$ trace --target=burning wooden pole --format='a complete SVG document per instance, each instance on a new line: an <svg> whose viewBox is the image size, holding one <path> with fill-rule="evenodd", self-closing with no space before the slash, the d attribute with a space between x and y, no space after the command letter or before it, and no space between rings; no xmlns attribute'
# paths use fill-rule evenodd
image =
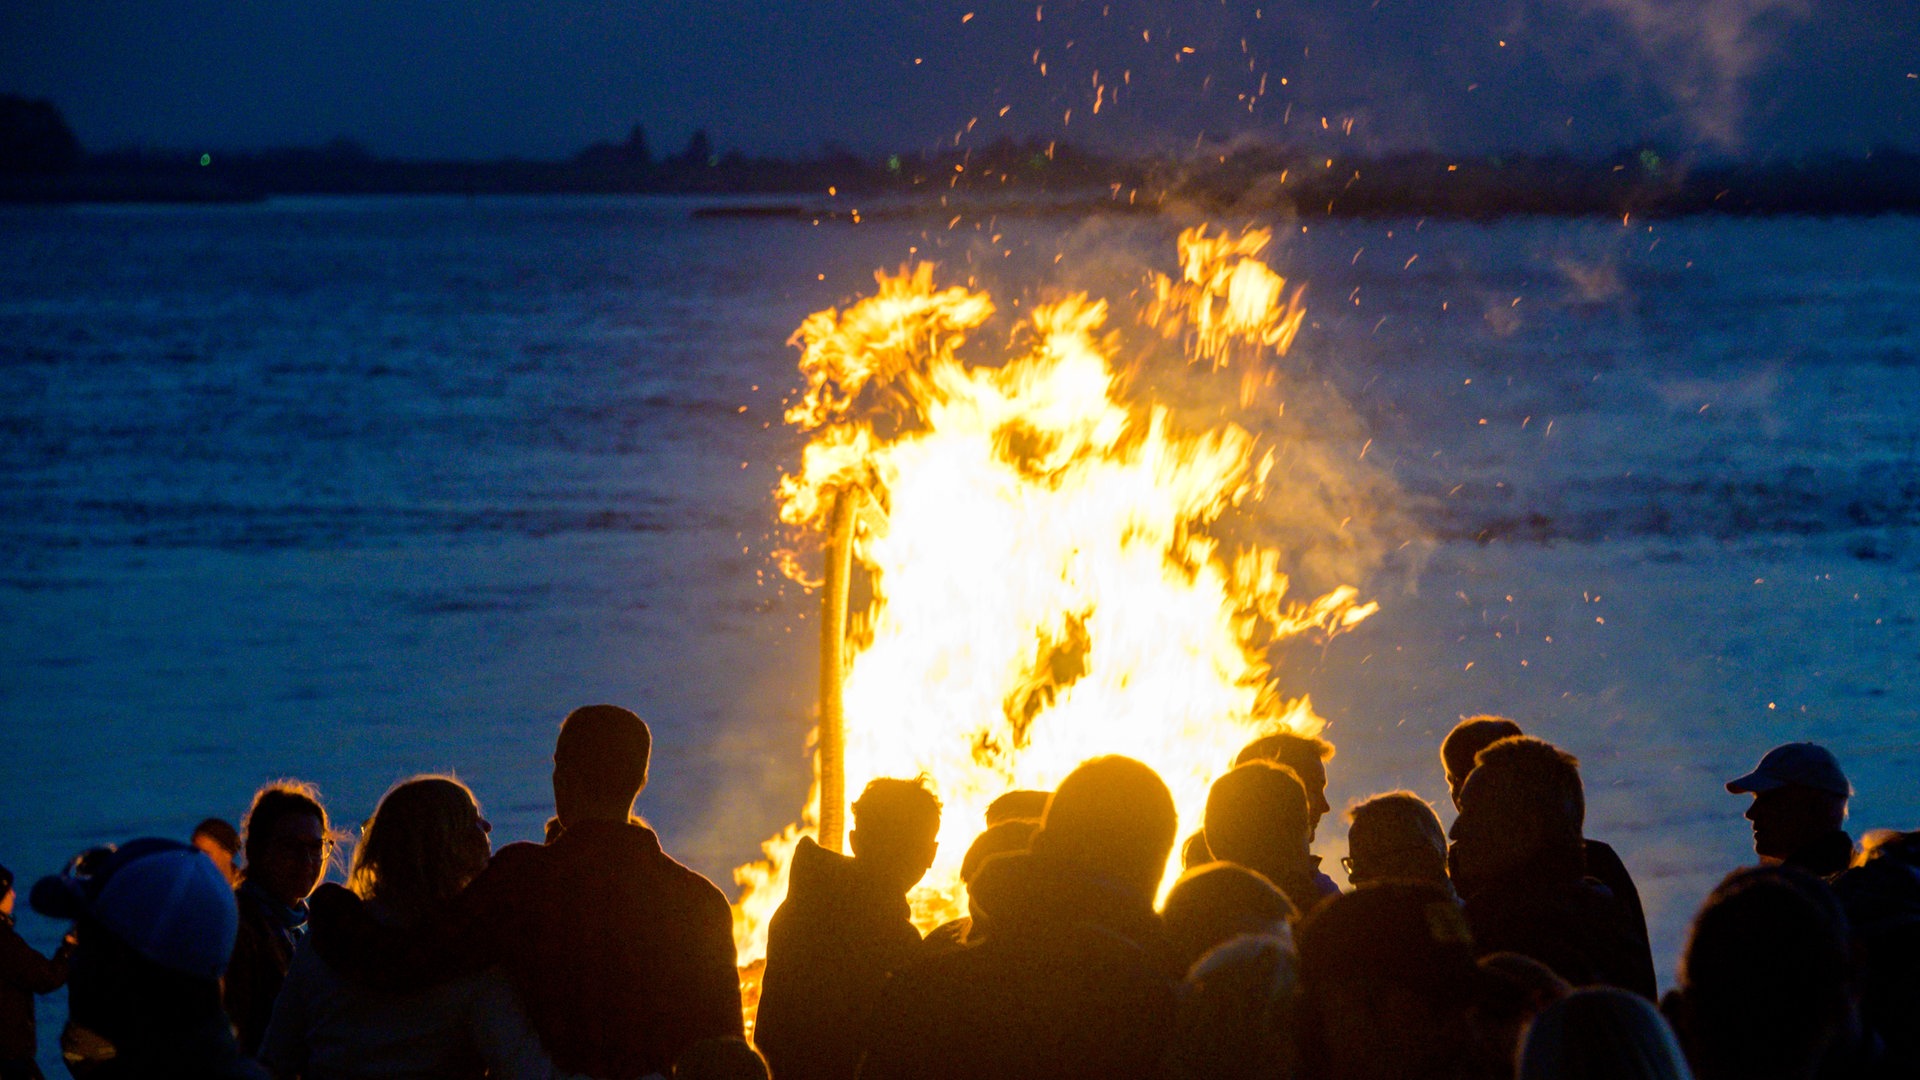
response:
<svg viewBox="0 0 1920 1080"><path fill-rule="evenodd" d="M825 551L824 595L821 627L819 693L820 718L817 751L820 792L820 812L817 842L827 850L842 851L845 828L845 728L844 705L845 654L854 529L865 493L857 486L846 486L835 495Z"/></svg>

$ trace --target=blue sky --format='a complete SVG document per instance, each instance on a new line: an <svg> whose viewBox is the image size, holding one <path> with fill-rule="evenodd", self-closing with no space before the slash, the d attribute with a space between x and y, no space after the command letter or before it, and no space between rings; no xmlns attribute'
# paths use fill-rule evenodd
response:
<svg viewBox="0 0 1920 1080"><path fill-rule="evenodd" d="M144 0L11 0L0 9L0 90L53 99L89 148L238 149L354 138L380 153L408 156L557 156L645 123L656 149L675 150L700 125L720 147L759 152L805 151L830 140L872 152L1037 134L1123 150L1191 144L1200 134L1305 140L1361 151L1594 151L1647 142L1753 155L1814 154L1888 144L1920 149L1920 0L1358 0L997 3L989 0L618 3L581 0Z"/></svg>

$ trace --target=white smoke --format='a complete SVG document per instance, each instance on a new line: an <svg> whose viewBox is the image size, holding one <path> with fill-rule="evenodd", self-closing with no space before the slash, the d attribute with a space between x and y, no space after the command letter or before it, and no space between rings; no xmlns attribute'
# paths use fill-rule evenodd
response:
<svg viewBox="0 0 1920 1080"><path fill-rule="evenodd" d="M1740 147L1749 103L1749 82L1778 50L1784 33L1813 12L1810 0L1576 0L1580 5L1618 21L1649 62L1650 77L1672 101L1678 113L1699 137L1728 150Z"/></svg>

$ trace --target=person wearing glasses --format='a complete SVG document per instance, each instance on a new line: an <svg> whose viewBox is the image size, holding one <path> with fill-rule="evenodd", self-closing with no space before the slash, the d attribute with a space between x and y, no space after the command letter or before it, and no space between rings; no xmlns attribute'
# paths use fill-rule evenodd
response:
<svg viewBox="0 0 1920 1080"><path fill-rule="evenodd" d="M325 809L313 784L283 779L261 787L242 825L245 868L236 891L240 923L225 981L224 998L244 1055L256 1056L299 940L305 936L308 914L306 899L322 880L334 845Z"/></svg>

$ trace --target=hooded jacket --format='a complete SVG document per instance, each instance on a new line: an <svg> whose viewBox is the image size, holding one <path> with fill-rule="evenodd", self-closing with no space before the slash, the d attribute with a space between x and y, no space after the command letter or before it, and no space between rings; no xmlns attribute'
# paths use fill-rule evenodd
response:
<svg viewBox="0 0 1920 1080"><path fill-rule="evenodd" d="M1033 1080L1082 1077L1109 1080L1160 1076L1171 1040L1177 978L1160 923L1147 897L1068 861L1042 853L1022 853L992 859L977 875L972 892L991 914L992 932L977 944L917 961L897 974L883 992L871 1024L872 1042L860 1074L863 1080Z"/></svg>
<svg viewBox="0 0 1920 1080"><path fill-rule="evenodd" d="M874 1002L888 975L918 953L922 938L909 920L909 907L903 895L869 880L855 859L822 848L810 838L802 838L794 854L787 897L770 921L765 972L754 1038L778 1080L852 1080L865 1046L864 1031Z"/></svg>

